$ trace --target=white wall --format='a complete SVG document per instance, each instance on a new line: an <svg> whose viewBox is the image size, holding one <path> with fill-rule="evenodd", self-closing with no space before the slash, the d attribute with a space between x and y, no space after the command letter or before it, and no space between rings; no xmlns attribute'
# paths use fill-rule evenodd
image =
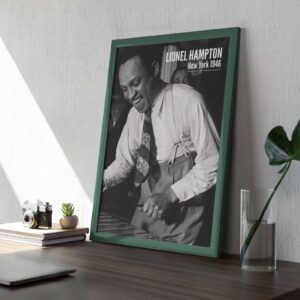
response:
<svg viewBox="0 0 300 300"><path fill-rule="evenodd" d="M52 0L47 1L19 0L0 0L0 222L19 220L20 201L38 198L52 202L57 212L61 202L72 201L76 203L82 224L90 225L102 117L111 39L181 32L236 26L242 27L238 84L234 126L234 132L229 193L226 201L224 251L231 253L239 253L239 191L241 187L272 187L278 178L274 168L269 167L263 147L266 134L275 125L282 124L290 133L300 116L300 60L299 55L300 1L246 1L236 0L226 1L132 0L104 1ZM300 187L299 180L300 164L295 162L279 191L278 256L282 259L300 262L300 226L297 219L300 214Z"/></svg>

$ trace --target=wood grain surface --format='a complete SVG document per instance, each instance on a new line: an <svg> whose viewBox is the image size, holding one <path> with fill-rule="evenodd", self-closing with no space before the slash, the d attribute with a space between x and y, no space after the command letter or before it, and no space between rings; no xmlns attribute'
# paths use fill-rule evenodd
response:
<svg viewBox="0 0 300 300"><path fill-rule="evenodd" d="M238 257L226 255L219 259L215 259L127 247L116 245L103 244L90 242L81 242L44 248L32 247L0 241L1 255L17 256L30 260L66 265L76 267L77 271L74 275L53 280L49 280L14 288L0 286L0 299L24 299L82 299L86 300L93 299L190 299L237 299L250 300L269 299L294 291L299 288L300 264L278 261L278 271L273 273L259 273L240 271Z"/></svg>

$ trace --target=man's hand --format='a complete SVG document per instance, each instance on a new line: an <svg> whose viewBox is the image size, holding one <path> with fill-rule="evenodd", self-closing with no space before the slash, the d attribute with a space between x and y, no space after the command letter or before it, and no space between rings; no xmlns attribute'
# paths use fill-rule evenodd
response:
<svg viewBox="0 0 300 300"><path fill-rule="evenodd" d="M168 188L167 190L162 193L153 194L150 198L147 199L143 206L143 210L149 217L156 218L162 218L170 204L174 203L178 198L171 188Z"/></svg>

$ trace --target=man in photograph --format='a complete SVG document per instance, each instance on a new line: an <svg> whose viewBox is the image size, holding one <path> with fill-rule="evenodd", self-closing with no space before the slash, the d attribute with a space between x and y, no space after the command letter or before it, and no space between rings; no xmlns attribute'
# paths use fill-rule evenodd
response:
<svg viewBox="0 0 300 300"><path fill-rule="evenodd" d="M120 49L118 55L118 68L117 73L119 84L124 96L133 106L129 112L128 116L117 146L116 159L104 170L104 190L117 185L133 174L134 184L140 188L140 195L137 207L132 220L132 224L152 234L161 240L187 244L195 244L199 239L199 233L203 223L204 205L202 195L213 187L216 182L218 159L218 135L200 93L188 85L182 84L167 84L160 79L160 60L156 54L161 56L161 52L157 52L149 47L130 47Z"/></svg>
<svg viewBox="0 0 300 300"><path fill-rule="evenodd" d="M191 81L191 76L188 71L186 67L178 67L173 73L171 79L171 83L176 84L186 84L192 86Z"/></svg>

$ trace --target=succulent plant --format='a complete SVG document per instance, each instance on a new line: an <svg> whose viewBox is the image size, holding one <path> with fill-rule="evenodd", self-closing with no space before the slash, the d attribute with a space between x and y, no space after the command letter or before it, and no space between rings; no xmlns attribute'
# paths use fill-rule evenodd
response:
<svg viewBox="0 0 300 300"><path fill-rule="evenodd" d="M72 216L74 213L74 205L71 203L63 203L61 209L61 210L63 214L63 216L67 216L65 217Z"/></svg>

